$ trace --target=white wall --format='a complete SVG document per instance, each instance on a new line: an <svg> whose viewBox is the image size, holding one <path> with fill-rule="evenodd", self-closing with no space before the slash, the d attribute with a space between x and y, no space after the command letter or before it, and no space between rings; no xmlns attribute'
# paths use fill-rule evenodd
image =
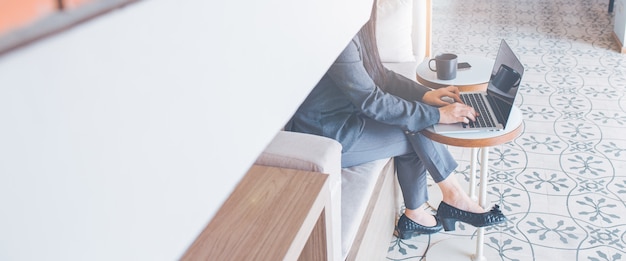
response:
<svg viewBox="0 0 626 261"><path fill-rule="evenodd" d="M175 260L181 255L209 221L257 156L287 120L351 37L369 17L372 1L346 0L327 0L305 1L278 0L262 1L151 0L142 1L94 20L61 34L0 57L0 260Z"/></svg>

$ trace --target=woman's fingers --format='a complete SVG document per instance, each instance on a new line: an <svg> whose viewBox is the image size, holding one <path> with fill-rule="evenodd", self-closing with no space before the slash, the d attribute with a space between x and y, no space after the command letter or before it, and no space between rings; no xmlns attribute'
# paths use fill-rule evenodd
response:
<svg viewBox="0 0 626 261"><path fill-rule="evenodd" d="M454 103L440 108L440 123L454 123L461 122L468 123L471 121L475 121L477 116L479 116L477 112L471 107L460 103Z"/></svg>

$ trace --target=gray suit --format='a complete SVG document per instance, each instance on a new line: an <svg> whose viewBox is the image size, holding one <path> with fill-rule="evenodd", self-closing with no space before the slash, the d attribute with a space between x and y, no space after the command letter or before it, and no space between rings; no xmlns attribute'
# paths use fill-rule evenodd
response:
<svg viewBox="0 0 626 261"><path fill-rule="evenodd" d="M286 126L285 130L315 134L335 139L342 144L342 167L348 167L378 159L394 157L399 181L407 208L414 209L427 201L427 170L436 182L444 180L458 165L444 146L423 136L419 131L440 121L438 108L420 102L424 95L430 89L391 71L385 69L385 84L377 85L365 68L363 60L365 49L361 44L362 38L356 35L332 65L302 104Z"/></svg>

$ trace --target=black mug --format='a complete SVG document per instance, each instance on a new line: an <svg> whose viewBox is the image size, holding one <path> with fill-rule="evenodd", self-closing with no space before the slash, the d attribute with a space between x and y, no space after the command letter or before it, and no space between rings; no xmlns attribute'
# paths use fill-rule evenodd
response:
<svg viewBox="0 0 626 261"><path fill-rule="evenodd" d="M457 70L457 55L449 53L445 53L436 56L435 58L429 60L429 69L437 73L437 78L441 80L450 80L456 78ZM435 68L432 67L432 62L435 61Z"/></svg>
<svg viewBox="0 0 626 261"><path fill-rule="evenodd" d="M502 64L495 75L492 80L492 84L497 88L503 92L508 93L513 87L517 87L521 80L521 75L517 71L510 67L506 65Z"/></svg>

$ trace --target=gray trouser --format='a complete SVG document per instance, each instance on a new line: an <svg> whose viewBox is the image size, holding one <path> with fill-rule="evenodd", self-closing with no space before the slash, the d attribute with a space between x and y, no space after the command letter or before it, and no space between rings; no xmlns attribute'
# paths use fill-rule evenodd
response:
<svg viewBox="0 0 626 261"><path fill-rule="evenodd" d="M348 167L383 158L394 157L398 179L403 195L405 206L409 209L416 209L428 200L427 183L427 171L436 183L445 180L458 165L445 146L429 139L420 133L408 134L396 126L387 125L370 119L365 119L365 126L362 134L356 142L346 151L342 155L342 167Z"/></svg>

